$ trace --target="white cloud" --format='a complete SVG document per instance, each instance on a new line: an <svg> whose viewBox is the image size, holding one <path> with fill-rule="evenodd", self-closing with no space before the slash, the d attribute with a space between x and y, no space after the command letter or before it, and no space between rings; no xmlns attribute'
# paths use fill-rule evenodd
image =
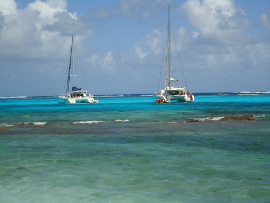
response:
<svg viewBox="0 0 270 203"><path fill-rule="evenodd" d="M13 14L13 15L17 13L17 5L15 1L16 0L1 0L0 3L0 14L1 12L5 15L9 15Z"/></svg>
<svg viewBox="0 0 270 203"><path fill-rule="evenodd" d="M67 12L65 8L66 8L66 1L64 0L57 1L55 0L49 0L45 2L38 0L37 0L34 2L29 4L27 8L28 12L35 12L35 11L39 12L39 20L47 24L51 24L56 21L55 16L56 13L61 12L59 13L66 12Z"/></svg>
<svg viewBox="0 0 270 203"><path fill-rule="evenodd" d="M0 7L4 12L2 10L2 27L0 27L0 46L5 48L0 51L1 54L15 54L21 57L58 57L68 50L68 46L70 45L70 36L62 36L60 28L57 30L49 30L48 28L59 21L65 19L65 22L60 23L69 23L71 32L72 28L72 22L74 20L74 14L68 13L66 9L66 0L48 0L44 2L39 0L29 4L25 9L17 9L15 1L11 0L6 0L5 7ZM66 15L67 17L63 19L62 15ZM3 0L1 4L3 5Z"/></svg>
<svg viewBox="0 0 270 203"><path fill-rule="evenodd" d="M162 49L161 44L164 44L164 35L161 34L158 30L154 29L144 37L137 43L135 43L134 48L134 50L137 56L139 56L140 59L144 59L149 53L153 53L156 55L160 54L160 53Z"/></svg>
<svg viewBox="0 0 270 203"><path fill-rule="evenodd" d="M105 54L103 59L101 60L101 64L100 64L102 69L103 69L107 70L112 71L114 70L115 62L114 62L112 53L111 51Z"/></svg>
<svg viewBox="0 0 270 203"><path fill-rule="evenodd" d="M102 57L97 54L92 55L91 58L85 60L88 62L97 69L101 69L104 73L110 73L114 71L115 69L115 60L114 62L112 51L110 51L103 55Z"/></svg>
<svg viewBox="0 0 270 203"><path fill-rule="evenodd" d="M147 57L147 53L143 53L142 48L137 45L139 44L136 43L134 48L135 52L139 57L141 59L143 59L146 55Z"/></svg>
<svg viewBox="0 0 270 203"><path fill-rule="evenodd" d="M149 44L151 48L151 49L155 54L159 54L161 51L161 46L160 46L164 40L162 34L157 30L153 30L152 33L148 34L146 40L147 40L147 44Z"/></svg>
<svg viewBox="0 0 270 203"><path fill-rule="evenodd" d="M248 19L245 13L242 9L236 7L233 0L202 0L204 1L196 0L189 0L182 5L182 9L184 10L189 21L201 34L201 38L204 40L212 41L216 43L227 44L244 43L242 42L250 39L243 33L244 29L248 27L249 23Z"/></svg>
<svg viewBox="0 0 270 203"><path fill-rule="evenodd" d="M270 29L270 10L269 12L261 15L261 19L263 23L264 26L268 29Z"/></svg>
<svg viewBox="0 0 270 203"><path fill-rule="evenodd" d="M233 0L188 0L183 4L181 8L185 13L189 21L197 30L188 32L181 27L178 31L178 37L177 42L190 67L197 69L206 69L216 71L226 70L224 74L235 74L238 70L242 68L246 71L255 71L255 69L249 68L246 67L256 67L256 72L264 65L268 63L269 47L268 45L261 42L258 37L252 36L246 33L246 28L250 25L246 13L240 8L236 7ZM267 15L263 15L262 18L267 26L268 19Z"/></svg>

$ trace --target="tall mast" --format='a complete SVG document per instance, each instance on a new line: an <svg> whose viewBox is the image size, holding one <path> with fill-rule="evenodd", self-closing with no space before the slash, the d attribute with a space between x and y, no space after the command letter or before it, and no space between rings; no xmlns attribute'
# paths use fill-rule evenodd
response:
<svg viewBox="0 0 270 203"><path fill-rule="evenodd" d="M69 68L68 71L68 75L67 84L66 93L68 93L70 89L70 77L73 76L74 76L74 55L73 51L74 52L73 48L74 40L74 22L73 24L72 40L70 54ZM71 86L72 88L74 84L74 77L72 77Z"/></svg>
<svg viewBox="0 0 270 203"><path fill-rule="evenodd" d="M170 15L170 5L168 5L168 20L167 37L167 51L166 49L167 54L166 59L165 74L165 78L164 85L166 89L167 85L170 89L171 88L170 75L171 61L170 56L171 58L170 53L170 32L171 28Z"/></svg>
<svg viewBox="0 0 270 203"><path fill-rule="evenodd" d="M73 49L72 56L72 77L73 75L72 80L72 87L70 88L74 87L75 81L74 83L75 77L74 78L75 75L75 69L74 71L75 66L74 68L75 63L74 58L75 60L74 53L75 55L73 48L74 50L74 37L75 39L74 32L74 23L73 21L73 26L72 41L72 51Z"/></svg>

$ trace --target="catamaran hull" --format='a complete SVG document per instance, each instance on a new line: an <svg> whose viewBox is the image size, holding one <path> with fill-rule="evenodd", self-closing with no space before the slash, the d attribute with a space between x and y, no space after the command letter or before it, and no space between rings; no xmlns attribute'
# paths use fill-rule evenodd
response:
<svg viewBox="0 0 270 203"><path fill-rule="evenodd" d="M62 97L58 97L58 103L65 104L69 104L84 103L97 103L98 101L99 100L95 100L91 97L81 98L70 98L63 96Z"/></svg>
<svg viewBox="0 0 270 203"><path fill-rule="evenodd" d="M188 95L171 95L167 96L167 97L169 101L186 102L193 101L194 101L194 97L193 94L190 98Z"/></svg>
<svg viewBox="0 0 270 203"><path fill-rule="evenodd" d="M161 90L157 93L154 93L155 97L155 99L156 103L173 102L187 102L194 101L194 95L190 92L186 92L186 88L182 86L183 87L177 88L167 88L163 90Z"/></svg>
<svg viewBox="0 0 270 203"><path fill-rule="evenodd" d="M194 97L192 94L191 96L185 95L165 95L167 96L161 95L156 95L155 98L156 103L175 102L187 102L194 101Z"/></svg>

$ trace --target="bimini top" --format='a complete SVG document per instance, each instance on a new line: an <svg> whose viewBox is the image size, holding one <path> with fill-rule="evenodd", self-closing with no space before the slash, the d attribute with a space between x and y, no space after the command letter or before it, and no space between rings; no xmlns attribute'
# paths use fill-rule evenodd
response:
<svg viewBox="0 0 270 203"><path fill-rule="evenodd" d="M81 91L82 89L83 88L72 87L72 91Z"/></svg>

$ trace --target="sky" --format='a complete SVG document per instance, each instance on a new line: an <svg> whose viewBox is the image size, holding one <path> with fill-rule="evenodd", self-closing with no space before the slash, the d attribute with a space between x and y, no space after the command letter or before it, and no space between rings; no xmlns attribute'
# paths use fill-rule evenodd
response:
<svg viewBox="0 0 270 203"><path fill-rule="evenodd" d="M172 41L172 65L176 78L180 78L180 84L185 86L193 93L255 91L270 91L270 0L98 0L0 0L0 97L25 96L54 96L61 95L65 89L73 26L76 40L77 83L93 95L130 94L151 94L163 88L164 52L166 37L168 17L168 5L171 5Z"/></svg>

